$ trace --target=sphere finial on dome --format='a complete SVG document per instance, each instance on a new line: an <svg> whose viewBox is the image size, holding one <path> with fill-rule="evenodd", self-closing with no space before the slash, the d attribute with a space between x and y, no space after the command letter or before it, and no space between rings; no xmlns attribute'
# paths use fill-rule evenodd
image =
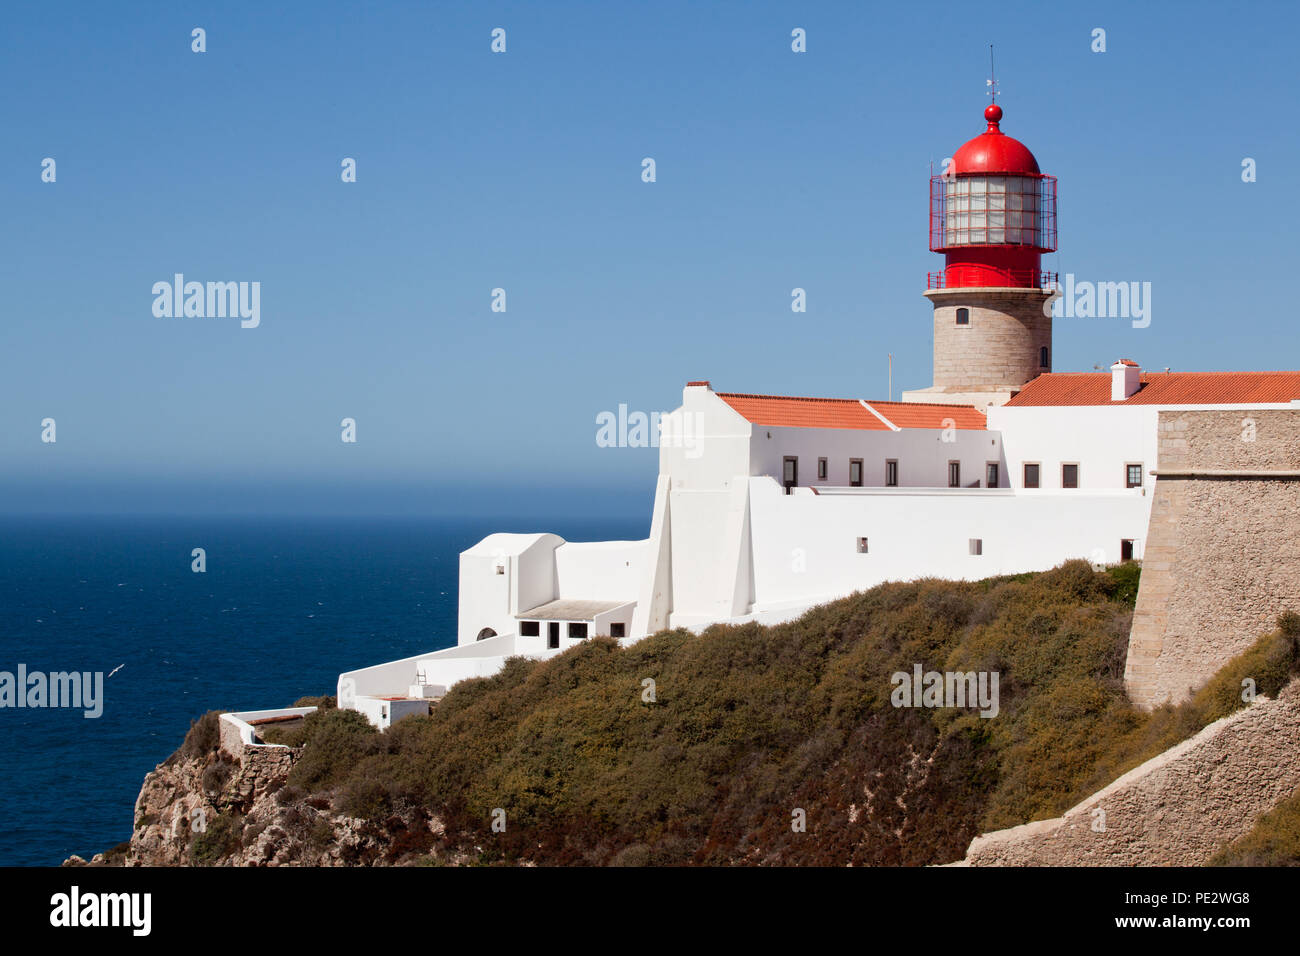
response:
<svg viewBox="0 0 1300 956"><path fill-rule="evenodd" d="M988 106L984 111L985 118L988 122L988 132L1000 132L998 124L1003 115L1003 109L995 103Z"/></svg>

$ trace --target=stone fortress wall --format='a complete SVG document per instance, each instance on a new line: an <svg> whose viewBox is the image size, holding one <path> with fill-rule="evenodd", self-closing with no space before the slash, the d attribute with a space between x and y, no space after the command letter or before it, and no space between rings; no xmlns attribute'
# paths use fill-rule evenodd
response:
<svg viewBox="0 0 1300 956"><path fill-rule="evenodd" d="M1159 446L1153 505L1125 670L1126 689L1133 702L1149 708L1167 701L1177 703L1263 634L1273 631L1277 615L1286 608L1300 612L1300 410L1214 411L1160 411Z"/></svg>
<svg viewBox="0 0 1300 956"><path fill-rule="evenodd" d="M1293 410L1215 411L1161 411L1154 501L1126 665L1125 682L1131 700L1145 707L1181 702L1230 660L1274 628L1280 611L1300 609L1300 406ZM978 836L959 865L1199 865L1252 828L1260 816L1300 789L1300 682L1297 678L1272 701L1263 697L1129 772L1058 817Z"/></svg>
<svg viewBox="0 0 1300 956"><path fill-rule="evenodd" d="M1259 697L1252 704L1204 728L1200 733L1132 770L1057 818L1028 824L976 837L960 866L1136 866L1203 865L1219 850L1251 830L1258 818L1300 787L1300 680L1291 682L1275 699Z"/></svg>

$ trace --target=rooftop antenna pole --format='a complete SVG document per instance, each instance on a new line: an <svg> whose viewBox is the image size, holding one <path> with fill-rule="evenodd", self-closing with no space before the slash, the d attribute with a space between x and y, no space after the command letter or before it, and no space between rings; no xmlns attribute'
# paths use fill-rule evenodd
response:
<svg viewBox="0 0 1300 956"><path fill-rule="evenodd" d="M892 353L888 353L888 366L889 370L888 377L888 395L887 400L892 403Z"/></svg>
<svg viewBox="0 0 1300 956"><path fill-rule="evenodd" d="M988 91L993 103L996 103L997 88L996 84L994 68L994 63L993 44L990 44L990 78L985 84L991 88Z"/></svg>

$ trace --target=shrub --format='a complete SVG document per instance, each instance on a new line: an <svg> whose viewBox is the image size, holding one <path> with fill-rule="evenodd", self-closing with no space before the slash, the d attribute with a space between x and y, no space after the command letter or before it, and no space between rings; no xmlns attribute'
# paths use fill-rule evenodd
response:
<svg viewBox="0 0 1300 956"><path fill-rule="evenodd" d="M192 722L178 753L182 759L201 759L218 750L220 745L219 717L222 712L218 710L211 710Z"/></svg>
<svg viewBox="0 0 1300 956"><path fill-rule="evenodd" d="M1284 635L1293 639L1300 639L1300 615L1291 610L1286 610L1279 615L1277 619L1278 628Z"/></svg>
<svg viewBox="0 0 1300 956"><path fill-rule="evenodd" d="M315 711L305 718L302 726L304 751L291 772L288 780L291 785L311 790L330 787L346 779L353 768L374 746L379 734L364 715L355 710L334 710Z"/></svg>
<svg viewBox="0 0 1300 956"><path fill-rule="evenodd" d="M324 695L320 696L305 696L298 699L292 706L296 708L307 707L316 707L323 710L334 709L337 707L336 698L332 695Z"/></svg>
<svg viewBox="0 0 1300 956"><path fill-rule="evenodd" d="M301 747L306 738L306 730L302 721L290 725L276 724L267 725L263 730L259 731L259 736L262 741L269 744L277 744L290 747Z"/></svg>
<svg viewBox="0 0 1300 956"><path fill-rule="evenodd" d="M373 822L378 821L392 812L393 804L387 786L379 780L371 777L354 777L346 782L342 788L338 800L338 809L345 814Z"/></svg>
<svg viewBox="0 0 1300 956"><path fill-rule="evenodd" d="M1250 831L1217 853L1209 862L1209 866L1300 866L1300 791L1277 805L1259 819Z"/></svg>
<svg viewBox="0 0 1300 956"><path fill-rule="evenodd" d="M201 784L204 791L211 797L219 794L234 772L234 763L224 759L218 759L207 766L204 770L201 777Z"/></svg>
<svg viewBox="0 0 1300 956"><path fill-rule="evenodd" d="M1106 573L1113 582L1115 587L1114 595L1115 599L1131 607L1135 605L1137 595L1139 588L1141 572L1141 563L1134 561L1127 561L1107 568Z"/></svg>
<svg viewBox="0 0 1300 956"><path fill-rule="evenodd" d="M206 866L214 864L223 858L238 852L241 847L243 820L240 815L222 815L212 818L203 831L195 833L190 845L190 859L195 865Z"/></svg>
<svg viewBox="0 0 1300 956"><path fill-rule="evenodd" d="M971 582L928 580L887 584L811 610L781 626L715 625L699 636L683 630L661 632L627 647L596 637L544 662L511 659L497 675L457 683L430 716L407 718L380 735L355 711L321 711L304 720L304 749L289 781L321 800L332 793L342 811L384 826L409 810L444 821L446 853L490 864L526 860L556 864L674 865L739 863L917 865L958 860L977 833L1057 815L1113 778L1241 704L1240 679L1253 676L1261 693L1272 693L1296 671L1297 616L1234 662L1184 706L1145 713L1128 702L1121 680L1139 568L1126 564L1097 573L1087 562L1073 561L1047 572ZM891 674L923 670L995 672L1000 676L999 716L984 720L973 710L893 707ZM791 831L791 808L804 809L813 838ZM507 810L508 830L491 832L493 809ZM641 700L646 677L656 683L656 704Z"/></svg>

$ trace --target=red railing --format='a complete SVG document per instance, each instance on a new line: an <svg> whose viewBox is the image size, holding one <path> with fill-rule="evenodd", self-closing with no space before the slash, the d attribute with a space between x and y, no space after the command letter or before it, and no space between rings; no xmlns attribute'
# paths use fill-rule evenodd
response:
<svg viewBox="0 0 1300 956"><path fill-rule="evenodd" d="M1021 288L1054 289L1059 285L1059 274L1055 272L1020 270L1000 270L999 281L1005 278L1004 287ZM987 287L991 284L987 280L977 283L958 278L957 281L949 282L947 272L927 272L927 289L963 288L968 287Z"/></svg>

